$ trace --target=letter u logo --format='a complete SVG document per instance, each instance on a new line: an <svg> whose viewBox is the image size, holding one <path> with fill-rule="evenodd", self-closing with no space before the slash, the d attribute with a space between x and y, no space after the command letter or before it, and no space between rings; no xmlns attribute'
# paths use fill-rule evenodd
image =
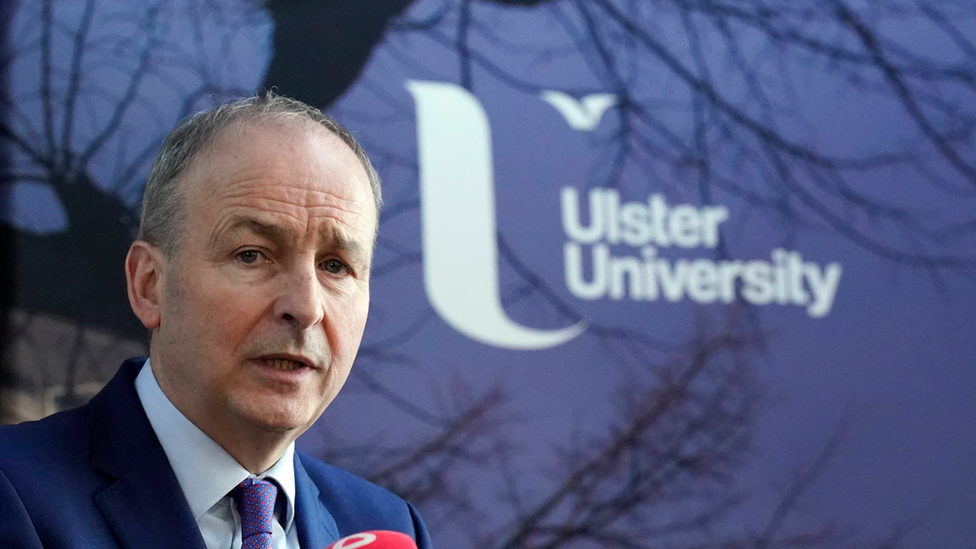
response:
<svg viewBox="0 0 976 549"><path fill-rule="evenodd" d="M579 335L585 328L583 322L557 330L542 330L525 327L511 320L503 309L499 292L493 165L489 122L478 100L461 87L452 84L409 80L406 86L417 104L417 130L425 288L431 305L445 322L459 332L479 342L508 349L533 350L557 346Z"/></svg>

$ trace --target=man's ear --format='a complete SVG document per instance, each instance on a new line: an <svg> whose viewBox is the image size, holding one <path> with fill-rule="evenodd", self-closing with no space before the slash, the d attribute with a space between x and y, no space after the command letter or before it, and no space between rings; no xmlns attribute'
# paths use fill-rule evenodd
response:
<svg viewBox="0 0 976 549"><path fill-rule="evenodd" d="M132 310L147 329L152 330L160 326L160 301L163 258L160 250L148 242L141 240L136 240L130 247L125 263L128 296Z"/></svg>

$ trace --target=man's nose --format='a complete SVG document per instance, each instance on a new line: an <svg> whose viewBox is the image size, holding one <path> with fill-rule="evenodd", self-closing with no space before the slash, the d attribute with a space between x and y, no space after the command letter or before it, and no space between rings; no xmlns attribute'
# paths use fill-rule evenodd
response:
<svg viewBox="0 0 976 549"><path fill-rule="evenodd" d="M309 262L304 264L290 266L285 272L279 273L279 283L278 294L275 304L275 316L303 329L313 326L323 320L325 305L325 289L320 282L315 263Z"/></svg>

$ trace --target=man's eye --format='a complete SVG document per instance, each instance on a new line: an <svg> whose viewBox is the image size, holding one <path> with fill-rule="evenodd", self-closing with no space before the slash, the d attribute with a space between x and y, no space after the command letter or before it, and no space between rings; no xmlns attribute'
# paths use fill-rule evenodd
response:
<svg viewBox="0 0 976 549"><path fill-rule="evenodd" d="M342 262L336 259L329 259L323 262L322 267L325 271L334 274L339 274L346 270L346 265Z"/></svg>
<svg viewBox="0 0 976 549"><path fill-rule="evenodd" d="M259 260L262 256L261 252L254 250L247 250L240 252L236 255L243 263L248 264L253 264Z"/></svg>

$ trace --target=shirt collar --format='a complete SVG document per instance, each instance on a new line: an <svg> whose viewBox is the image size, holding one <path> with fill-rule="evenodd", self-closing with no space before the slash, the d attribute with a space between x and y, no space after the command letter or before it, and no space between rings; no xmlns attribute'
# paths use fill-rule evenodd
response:
<svg viewBox="0 0 976 549"><path fill-rule="evenodd" d="M242 481L252 475L219 445L197 427L179 411L162 391L152 371L150 360L148 359L135 380L135 387L146 414L169 461L195 519L199 520L209 509L223 498ZM294 467L294 441L274 465L258 477L274 479L285 496L286 504L282 525L285 531L289 530L294 519L295 484Z"/></svg>

